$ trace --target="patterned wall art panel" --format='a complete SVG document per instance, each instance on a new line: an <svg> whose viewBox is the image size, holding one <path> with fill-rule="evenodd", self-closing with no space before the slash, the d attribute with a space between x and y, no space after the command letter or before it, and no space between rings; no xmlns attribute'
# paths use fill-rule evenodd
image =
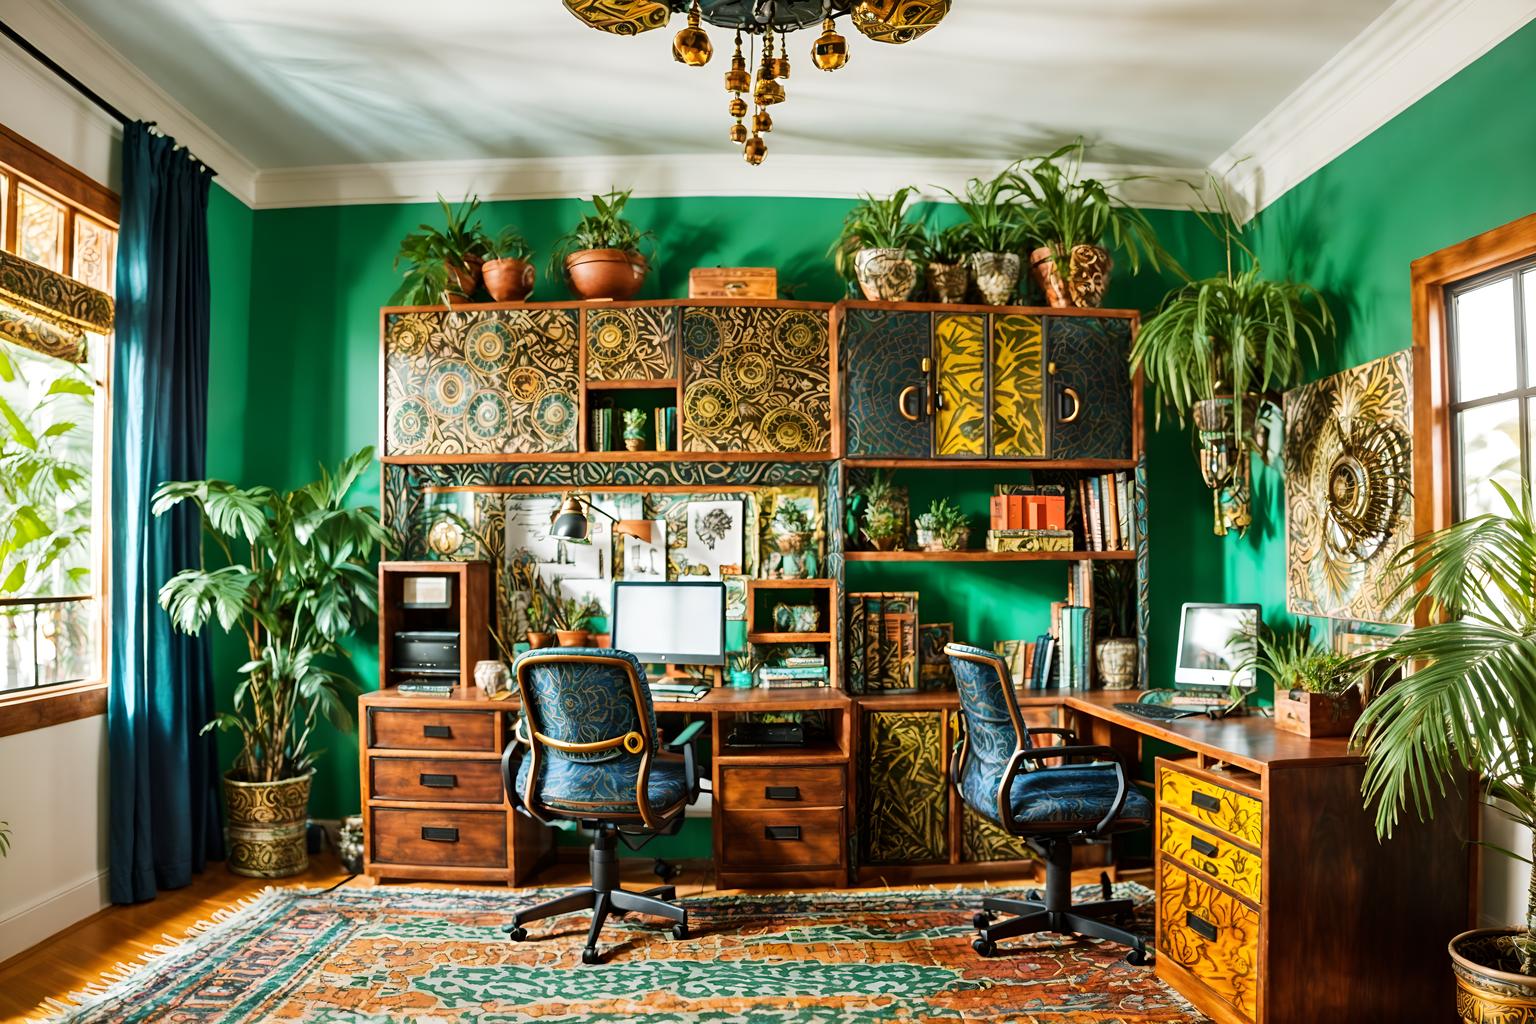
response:
<svg viewBox="0 0 1536 1024"><path fill-rule="evenodd" d="M576 310L551 308L534 311L424 312L389 314L385 328L385 454L544 453L576 451L578 322Z"/></svg>
<svg viewBox="0 0 1536 1024"><path fill-rule="evenodd" d="M626 307L588 312L585 333L587 347L585 369L586 379L590 381L662 380L675 378L677 374L677 327L680 310L676 307Z"/></svg>
<svg viewBox="0 0 1536 1024"><path fill-rule="evenodd" d="M988 820L962 804L961 809L961 857L964 862L987 862L1028 859L1034 856L1023 839L1010 835L998 825Z"/></svg>
<svg viewBox="0 0 1536 1024"><path fill-rule="evenodd" d="M727 306L685 307L681 319L684 389L682 419L683 450L697 452L796 453L830 451L831 384L829 314L821 309Z"/></svg>
<svg viewBox="0 0 1536 1024"><path fill-rule="evenodd" d="M845 688L853 693L912 692L919 688L918 620L918 592L890 592L886 593L849 593L845 599Z"/></svg>
<svg viewBox="0 0 1536 1024"><path fill-rule="evenodd" d="M1293 613L1389 623L1402 621L1386 599L1403 577L1387 567L1412 534L1412 393L1410 355L1404 350L1289 391L1284 400L1284 447L1287 555L1287 609Z"/></svg>
<svg viewBox="0 0 1536 1024"><path fill-rule="evenodd" d="M1041 458L1047 453L1044 390L1043 335L1041 317L1019 315L1002 315L994 318L992 330L991 441L992 456L999 458Z"/></svg>
<svg viewBox="0 0 1536 1024"><path fill-rule="evenodd" d="M944 862L948 858L949 788L947 782L945 712L936 710L915 712L868 712L863 719L864 754L859 773L864 787L860 817L863 823L862 863L875 864Z"/></svg>
<svg viewBox="0 0 1536 1024"><path fill-rule="evenodd" d="M930 421L923 409L925 373L922 362L931 355L932 318L929 313L850 308L843 313L840 357L845 361L846 413L845 432L846 454L853 457L928 457L932 441ZM916 417L910 420L899 410L903 391L916 387L907 397L907 410Z"/></svg>
<svg viewBox="0 0 1536 1024"><path fill-rule="evenodd" d="M1127 361L1131 338L1131 321L1122 318L1072 317L1045 317L1046 360L1056 365L1046 406L1053 410L1050 447L1052 458L1108 458L1123 459L1131 457L1131 424L1132 390ZM1072 423L1063 423L1054 413L1056 401L1064 388L1071 388L1081 399L1080 413Z"/></svg>
<svg viewBox="0 0 1536 1024"><path fill-rule="evenodd" d="M985 384L986 336L987 317L975 314L957 314L937 317L934 333L939 404L934 423L934 455L941 457L983 457L986 448Z"/></svg>

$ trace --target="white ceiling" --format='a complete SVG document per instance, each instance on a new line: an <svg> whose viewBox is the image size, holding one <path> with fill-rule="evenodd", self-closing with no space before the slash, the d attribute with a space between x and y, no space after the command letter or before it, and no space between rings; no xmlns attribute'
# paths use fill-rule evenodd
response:
<svg viewBox="0 0 1536 1024"><path fill-rule="evenodd" d="M587 29L553 0L58 0L258 170L411 161L648 156L729 152L722 74L729 39L715 29L716 59L704 70L671 62L669 29L634 38L612 37ZM851 31L849 67L831 76L814 70L806 57L812 33L791 37L795 74L786 84L790 101L776 110L769 162L784 155L1004 160L1084 134L1096 162L1171 167L1208 166L1388 8L1386 0L1113 0L1068 4L1047 0L956 0L950 17L930 34L902 48L871 43Z"/></svg>

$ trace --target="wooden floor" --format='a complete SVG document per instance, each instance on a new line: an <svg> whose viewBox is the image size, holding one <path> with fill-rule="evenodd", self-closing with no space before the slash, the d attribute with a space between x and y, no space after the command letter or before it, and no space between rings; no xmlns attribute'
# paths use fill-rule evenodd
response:
<svg viewBox="0 0 1536 1024"><path fill-rule="evenodd" d="M185 888L168 892L147 903L123 907L110 907L0 965L0 1021L23 1021L39 1014L41 1004L48 998L59 999L101 978L103 974L120 964L136 962L162 944L182 938L192 926L211 917L216 911L255 895L271 885L329 888L347 877L333 856L317 857L306 874L277 883L235 876L216 864ZM673 881L681 897L715 892L713 870L709 862L680 862L683 873ZM535 879L539 886L576 886L587 882L587 865L584 859L559 862ZM620 872L627 888L644 888L657 884L648 859L623 859ZM1014 879L990 879L988 884L1005 885L1034 882L1033 874ZM360 887L371 883L361 878L346 882L347 887Z"/></svg>

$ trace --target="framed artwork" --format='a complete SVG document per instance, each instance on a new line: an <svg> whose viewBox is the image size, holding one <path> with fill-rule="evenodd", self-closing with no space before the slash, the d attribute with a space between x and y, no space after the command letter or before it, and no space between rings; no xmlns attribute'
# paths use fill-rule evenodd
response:
<svg viewBox="0 0 1536 1024"><path fill-rule="evenodd" d="M690 501L687 506L686 531L682 553L688 567L686 576L719 580L724 574L740 575L744 559L744 503L740 500L713 500L709 501Z"/></svg>
<svg viewBox="0 0 1536 1024"><path fill-rule="evenodd" d="M954 630L953 623L920 624L918 633L919 653L919 685L923 690L948 689L954 687L954 678L951 663L943 648L953 640Z"/></svg>
<svg viewBox="0 0 1536 1024"><path fill-rule="evenodd" d="M644 581L661 582L667 579L667 525L665 520L651 520L652 539L648 542L626 534L623 538L622 578L627 581Z"/></svg>

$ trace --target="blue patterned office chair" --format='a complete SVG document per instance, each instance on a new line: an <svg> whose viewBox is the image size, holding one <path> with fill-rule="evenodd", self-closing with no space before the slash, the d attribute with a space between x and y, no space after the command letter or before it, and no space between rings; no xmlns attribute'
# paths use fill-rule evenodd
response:
<svg viewBox="0 0 1536 1024"><path fill-rule="evenodd" d="M703 723L693 723L669 746L681 749L681 755L662 749L644 669L630 653L611 649L563 648L526 652L512 666L524 713L519 738L528 748L513 771L522 746L511 745L502 758L504 782L511 799L536 820L569 819L594 833L590 852L591 886L540 905L516 912L507 930L514 942L527 939L526 923L591 909L591 926L581 959L590 965L599 962L598 940L606 917L633 911L675 922L673 936L682 940L688 933L686 909L676 904L675 888L667 884L638 894L620 888L616 851L619 838L636 850L658 834L676 834L683 821L683 811L700 792L691 739Z"/></svg>
<svg viewBox="0 0 1536 1024"><path fill-rule="evenodd" d="M1100 938L1130 947L1129 962L1140 965L1150 962L1146 939L1125 929L1134 908L1131 899L1113 899L1107 874L1102 876L1103 899L1074 906L1071 901L1072 843L1149 825L1152 805L1131 783L1117 752L1106 746L1080 745L1070 729L1026 728L1005 663L995 653L953 642L945 647L956 678L964 731L952 758L951 775L966 806L1021 839L1045 860L1047 873L1044 897L1032 890L1024 901L988 896L972 921L980 934L971 945L983 957L995 954L997 940L1046 931ZM1036 736L1058 736L1059 745L1036 744ZM993 924L999 912L1017 916Z"/></svg>

